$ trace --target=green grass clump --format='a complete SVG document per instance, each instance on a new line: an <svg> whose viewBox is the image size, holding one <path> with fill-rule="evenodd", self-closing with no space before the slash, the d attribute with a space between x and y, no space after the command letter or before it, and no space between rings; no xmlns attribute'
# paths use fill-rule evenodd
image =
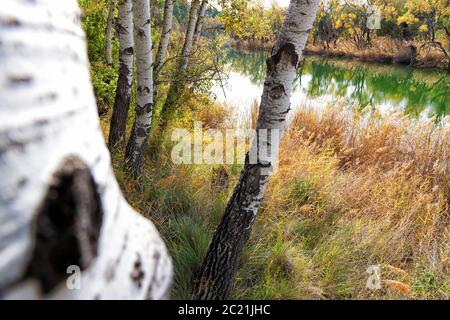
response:
<svg viewBox="0 0 450 320"><path fill-rule="evenodd" d="M192 282L193 276L200 266L202 259L205 255L208 248L209 242L212 235L212 230L200 220L189 216L184 216L177 218L172 218L167 221L164 232L168 245L168 249L171 254L173 260L174 274L172 298L177 299L188 299L192 291Z"/></svg>

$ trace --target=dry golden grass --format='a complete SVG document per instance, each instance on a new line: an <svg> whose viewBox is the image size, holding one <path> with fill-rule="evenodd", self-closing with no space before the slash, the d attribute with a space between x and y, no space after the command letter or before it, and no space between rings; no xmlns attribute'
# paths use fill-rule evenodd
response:
<svg viewBox="0 0 450 320"><path fill-rule="evenodd" d="M330 45L330 48L326 48L318 41L314 46L311 42L307 47L307 52L317 54L329 56L344 57L370 62L392 63L396 58L405 55L404 51L406 46L412 43L407 43L403 41L386 37L376 37L372 39L371 45L361 49L357 49L354 44L347 40L341 39L337 42L336 46ZM447 69L447 62L444 54L440 51L433 47L428 47L424 49L420 50L422 43L416 42L418 43L413 43L418 49L418 62L417 66L423 68L436 68Z"/></svg>
<svg viewBox="0 0 450 320"><path fill-rule="evenodd" d="M271 178L255 228L242 259L233 298L314 299L402 299L406 298L429 299L450 299L449 266L449 200L450 158L449 119L443 119L438 125L432 120L415 120L400 114L385 115L362 113L337 106L320 111L301 107L294 116L282 140L278 172ZM198 267L208 246L210 237L219 221L234 186L238 179L241 166L224 166L216 170L214 165L174 166L170 160L170 149L163 148L157 157L146 160L141 190L137 192L121 169L123 154L113 154L115 172L129 202L143 214L155 221L165 237L175 264L174 297L182 298L189 297L191 275ZM190 111L175 121L174 126L189 127L193 120L202 120L204 128L226 128L238 125L226 107L214 104L198 107L194 101L188 103ZM370 265L379 265L382 270L381 277L382 289L374 292L366 287L367 269ZM219 169L229 178L229 187L215 188L214 179ZM244 126L255 127L258 104L254 104ZM108 119L101 119L105 135L108 131ZM161 143L168 143L165 136Z"/></svg>
<svg viewBox="0 0 450 320"><path fill-rule="evenodd" d="M448 118L437 124L431 120L416 120L397 113L384 116L373 114L363 114L346 109L333 107L323 111L301 108L295 116L282 141L279 170L271 180L264 205L263 221L267 219L276 220L309 219L318 221L331 214L336 216L335 226L352 226L352 232L338 236L320 234L316 237L334 237L316 243L317 248L313 258L319 270L323 270L325 262L338 261L342 265L348 264L349 274L346 280L351 282L350 297L371 297L358 276L371 264L389 265L388 270L398 276L409 274L408 281L418 281L416 276L418 265L424 264L443 277L448 271L450 213L449 209L450 157L450 128ZM425 298L428 294L410 289L411 284L387 280L386 284L398 294L409 297ZM335 247L348 236L352 247L341 252L342 248ZM357 251L347 258L329 257L334 250L344 257L347 252ZM450 295L445 289L440 297ZM324 282L333 283L335 279ZM445 285L448 291L448 279Z"/></svg>

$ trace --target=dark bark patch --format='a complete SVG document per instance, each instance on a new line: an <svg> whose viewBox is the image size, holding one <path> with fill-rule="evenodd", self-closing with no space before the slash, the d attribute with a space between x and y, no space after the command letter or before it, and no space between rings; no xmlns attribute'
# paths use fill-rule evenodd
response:
<svg viewBox="0 0 450 320"><path fill-rule="evenodd" d="M143 106L137 105L136 106L136 113L140 115L146 113L150 113L152 111L153 107L153 103L148 103Z"/></svg>
<svg viewBox="0 0 450 320"><path fill-rule="evenodd" d="M150 89L148 87L144 87L142 91L143 91L144 94L149 94L150 93Z"/></svg>
<svg viewBox="0 0 450 320"><path fill-rule="evenodd" d="M95 183L87 166L76 157L70 156L65 159L51 180L47 193L36 215L35 222L34 249L24 278L36 278L39 282L43 293L48 293L68 276L67 268L72 265L79 266L81 270L86 269L97 255L98 242L103 216L100 200Z"/></svg>
<svg viewBox="0 0 450 320"><path fill-rule="evenodd" d="M131 278L133 282L135 282L138 287L141 288L142 284L142 280L144 279L145 275L144 271L142 269L142 264L140 255L138 253L136 261L134 263L132 271L130 275Z"/></svg>
<svg viewBox="0 0 450 320"><path fill-rule="evenodd" d="M155 251L153 258L154 259L156 264L157 264L161 256L159 252L157 251Z"/></svg>
<svg viewBox="0 0 450 320"><path fill-rule="evenodd" d="M23 74L21 75L10 75L8 78L8 80L11 86L24 85L28 85L32 83L33 79L34 78L30 75Z"/></svg>
<svg viewBox="0 0 450 320"><path fill-rule="evenodd" d="M139 95L145 95L150 93L150 89L148 87L144 87L138 86L138 89L137 90Z"/></svg>
<svg viewBox="0 0 450 320"><path fill-rule="evenodd" d="M133 55L134 53L134 49L133 47L129 47L125 49L124 49L122 53L128 55Z"/></svg>
<svg viewBox="0 0 450 320"><path fill-rule="evenodd" d="M144 107L144 109L146 113L150 113L151 112L153 107L153 103L147 103Z"/></svg>
<svg viewBox="0 0 450 320"><path fill-rule="evenodd" d="M299 56L294 45L291 43L285 43L284 45L279 48L277 52L270 57L267 61L267 66L269 74L270 73L276 71L276 68L284 56L285 56L288 61L295 67L297 67L299 59Z"/></svg>
<svg viewBox="0 0 450 320"><path fill-rule="evenodd" d="M54 92L51 92L47 93L38 97L37 99L39 103L41 103L49 101L53 101L57 99L58 98L58 94Z"/></svg>
<svg viewBox="0 0 450 320"><path fill-rule="evenodd" d="M278 85L276 86L275 86L270 89L270 93L269 93L271 98L274 99L279 99L283 96L281 95L286 95L285 89L283 85Z"/></svg>
<svg viewBox="0 0 450 320"><path fill-rule="evenodd" d="M288 24L288 25L290 28L294 28L297 29L298 27L298 26L297 22L293 21L289 21Z"/></svg>
<svg viewBox="0 0 450 320"><path fill-rule="evenodd" d="M127 34L128 32L126 28L121 24L118 22L115 24L117 32L121 34Z"/></svg>
<svg viewBox="0 0 450 320"><path fill-rule="evenodd" d="M146 130L144 128L140 127L136 130L136 133L139 138L140 137L145 137L146 133Z"/></svg>
<svg viewBox="0 0 450 320"><path fill-rule="evenodd" d="M286 110L286 111L281 112L280 115L284 115L288 114L290 110L291 110L290 105L289 106Z"/></svg>
<svg viewBox="0 0 450 320"><path fill-rule="evenodd" d="M21 177L23 178L20 178L17 184L18 185L18 189L22 188L27 184L28 180L26 177Z"/></svg>
<svg viewBox="0 0 450 320"><path fill-rule="evenodd" d="M0 25L4 26L8 26L17 27L21 25L20 21L15 18L11 17L7 17L3 18L0 18Z"/></svg>
<svg viewBox="0 0 450 320"><path fill-rule="evenodd" d="M161 256L160 252L156 251L155 250L153 257L154 261L153 266L153 271L151 280L148 288L147 289L146 295L146 299L152 299L153 297L153 290L155 287L158 288L160 284L157 277L157 271ZM165 275L161 278L162 282L165 278ZM165 296L168 296L170 292L166 292Z"/></svg>

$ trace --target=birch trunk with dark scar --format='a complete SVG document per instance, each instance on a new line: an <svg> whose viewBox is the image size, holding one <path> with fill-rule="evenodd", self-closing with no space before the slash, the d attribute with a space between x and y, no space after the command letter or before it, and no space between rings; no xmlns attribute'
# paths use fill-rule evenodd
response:
<svg viewBox="0 0 450 320"><path fill-rule="evenodd" d="M110 0L109 12L108 14L106 30L105 37L105 58L106 62L108 65L112 65L113 61L112 53L112 49L113 27L114 16L115 6L115 0Z"/></svg>
<svg viewBox="0 0 450 320"><path fill-rule="evenodd" d="M164 12L163 25L161 33L161 37L157 52L153 69L153 80L154 84L153 101L156 102L157 88L159 84L159 74L166 58L170 38L171 30L172 32L173 11L174 7L173 0L165 0Z"/></svg>
<svg viewBox="0 0 450 320"><path fill-rule="evenodd" d="M204 22L205 18L206 11L208 6L208 0L203 0L200 7L198 18L196 24L194 36L193 45L196 46L200 38Z"/></svg>
<svg viewBox="0 0 450 320"><path fill-rule="evenodd" d="M131 89L133 78L133 64L134 60L133 37L132 1L133 0L119 0L119 10L118 29L120 46L119 67L119 75L117 84L116 93L110 125L110 129L108 141L108 146L111 151L118 146L123 148L125 144L126 126L130 104L131 94Z"/></svg>
<svg viewBox="0 0 450 320"><path fill-rule="evenodd" d="M101 130L91 83L85 38L80 22L80 12L76 0L3 0L0 15L0 250L0 299L148 299L157 299L167 297L171 279L171 264L164 244L152 223L135 212L126 202L115 179ZM70 279L75 277L80 281L77 290L71 290Z"/></svg>
<svg viewBox="0 0 450 320"><path fill-rule="evenodd" d="M166 100L163 107L162 114L162 126L164 127L168 116L172 111L173 107L178 103L181 93L183 90L184 86L179 80L184 74L187 70L192 49L197 19L198 17L198 9L200 5L200 0L192 0L190 9L189 18L188 24L186 32L185 39L182 50L181 55L178 61L178 65L177 69L175 73L175 80L172 82L168 92Z"/></svg>
<svg viewBox="0 0 450 320"><path fill-rule="evenodd" d="M152 42L151 33L150 4L149 0L133 0L134 33L136 44L136 63L137 85L135 112L135 118L131 135L128 142L125 155L125 167L136 176L140 174L143 164L145 150L151 127L152 122L153 100L153 83L152 60Z"/></svg>
<svg viewBox="0 0 450 320"><path fill-rule="evenodd" d="M263 198L265 187L268 181L277 155L273 153L266 157L262 157L260 153L261 149L270 150L272 144L278 144L283 131L287 114L290 108L290 100L293 80L320 2L320 0L291 0L286 17L271 55L267 61L267 70L256 130L267 129L269 134L267 138L256 135L249 154L258 154L256 163L250 163L248 154L238 183L227 205L223 218L214 235L205 258L194 282L193 298L198 299L223 299L227 297L231 289L242 251L249 237L257 212L260 203ZM272 129L280 133L272 138L270 134Z"/></svg>

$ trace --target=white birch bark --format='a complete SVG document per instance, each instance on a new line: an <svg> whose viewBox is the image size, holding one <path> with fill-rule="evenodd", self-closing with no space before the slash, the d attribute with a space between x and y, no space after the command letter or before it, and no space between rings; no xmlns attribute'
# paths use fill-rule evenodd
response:
<svg viewBox="0 0 450 320"><path fill-rule="evenodd" d="M130 105L133 76L134 51L132 5L132 0L119 0L119 10L118 29L120 46L119 61L119 75L117 85L114 105L110 125L110 130L108 140L108 145L109 149L113 150L119 142L123 147L125 144L126 124Z"/></svg>
<svg viewBox="0 0 450 320"><path fill-rule="evenodd" d="M155 58L154 69L154 84L157 85L157 81L158 75L161 69L166 58L168 46L169 44L170 36L172 29L173 15L173 11L174 5L173 0L165 0L164 12L163 25L161 32L161 37L157 53Z"/></svg>
<svg viewBox="0 0 450 320"><path fill-rule="evenodd" d="M183 84L180 82L180 78L184 75L188 67L192 49L197 19L198 17L198 11L200 3L199 0L192 0L190 10L188 24L186 32L185 39L175 74L175 79L172 83L168 91L167 97L162 110L162 116L161 127L163 128L166 126L168 119L171 114L173 110L174 106L176 106L182 93L183 88Z"/></svg>
<svg viewBox="0 0 450 320"><path fill-rule="evenodd" d="M137 89L135 111L135 120L133 126L132 133L127 146L126 155L126 166L136 175L140 173L142 169L145 150L151 127L153 106L153 83L152 60L152 45L150 15L150 0L133 0L134 33L136 45L136 62L137 84Z"/></svg>
<svg viewBox="0 0 450 320"><path fill-rule="evenodd" d="M111 299L159 299L167 296L171 275L171 263L164 245L152 223L135 212L124 200L114 176L101 131L89 74L89 67L84 34L80 26L80 13L76 0L3 0L0 11L0 297L5 298ZM79 219L75 236L77 244L70 248L81 256L81 288L69 291L65 280L66 264L59 265L36 254L36 248L52 242L56 249L56 257L67 255L67 249L58 245L66 240L67 234L60 234L56 220L75 218L65 215L72 211ZM45 273L46 269L65 279L53 286L49 292L42 293L42 279L53 275ZM93 213L100 214L101 227L96 235L90 225ZM40 268L40 276L29 276L29 265ZM65 171L67 180L63 183L54 175ZM47 243L35 236L39 233L49 236ZM52 222L43 226L35 222L43 219ZM51 189L59 184L62 189ZM64 190L66 198L59 197ZM44 262L40 267L36 261Z"/></svg>
<svg viewBox="0 0 450 320"><path fill-rule="evenodd" d="M189 63L189 60L193 46L193 42L198 15L197 14L200 3L199 0L192 0L191 5L188 24L186 32L185 41L182 49L181 56L181 61L178 70L179 73L184 73L186 70Z"/></svg>
<svg viewBox="0 0 450 320"><path fill-rule="evenodd" d="M290 109L290 99L294 77L319 5L320 0L291 0L285 20L279 33L277 41L267 62L267 75L265 80L258 119L256 128L258 132L251 147L238 183L228 204L221 222L216 230L205 258L196 279L193 296L197 299L223 299L227 297L231 289L242 251L249 237L260 204L263 198L266 185L274 167L277 155L273 153L266 156L265 152L260 153L261 150L272 150L272 144L278 145L281 134L284 130L286 117ZM251 154L257 155L256 163L249 161ZM272 130L278 133L272 136Z"/></svg>
<svg viewBox="0 0 450 320"><path fill-rule="evenodd" d="M108 65L112 65L113 61L112 53L112 49L113 27L114 16L115 6L115 0L110 0L109 10L108 14L106 30L105 37L105 59Z"/></svg>
<svg viewBox="0 0 450 320"><path fill-rule="evenodd" d="M208 0L203 0L201 4L199 12L198 17L196 24L193 42L194 47L197 44L200 38L204 22L205 18L206 11L208 7Z"/></svg>
<svg viewBox="0 0 450 320"><path fill-rule="evenodd" d="M170 39L170 35L172 30L173 16L174 5L173 0L165 0L164 12L163 25L161 32L161 37L157 52L153 69L153 103L156 104L157 102L158 89L159 83L160 73L164 65L166 58Z"/></svg>

